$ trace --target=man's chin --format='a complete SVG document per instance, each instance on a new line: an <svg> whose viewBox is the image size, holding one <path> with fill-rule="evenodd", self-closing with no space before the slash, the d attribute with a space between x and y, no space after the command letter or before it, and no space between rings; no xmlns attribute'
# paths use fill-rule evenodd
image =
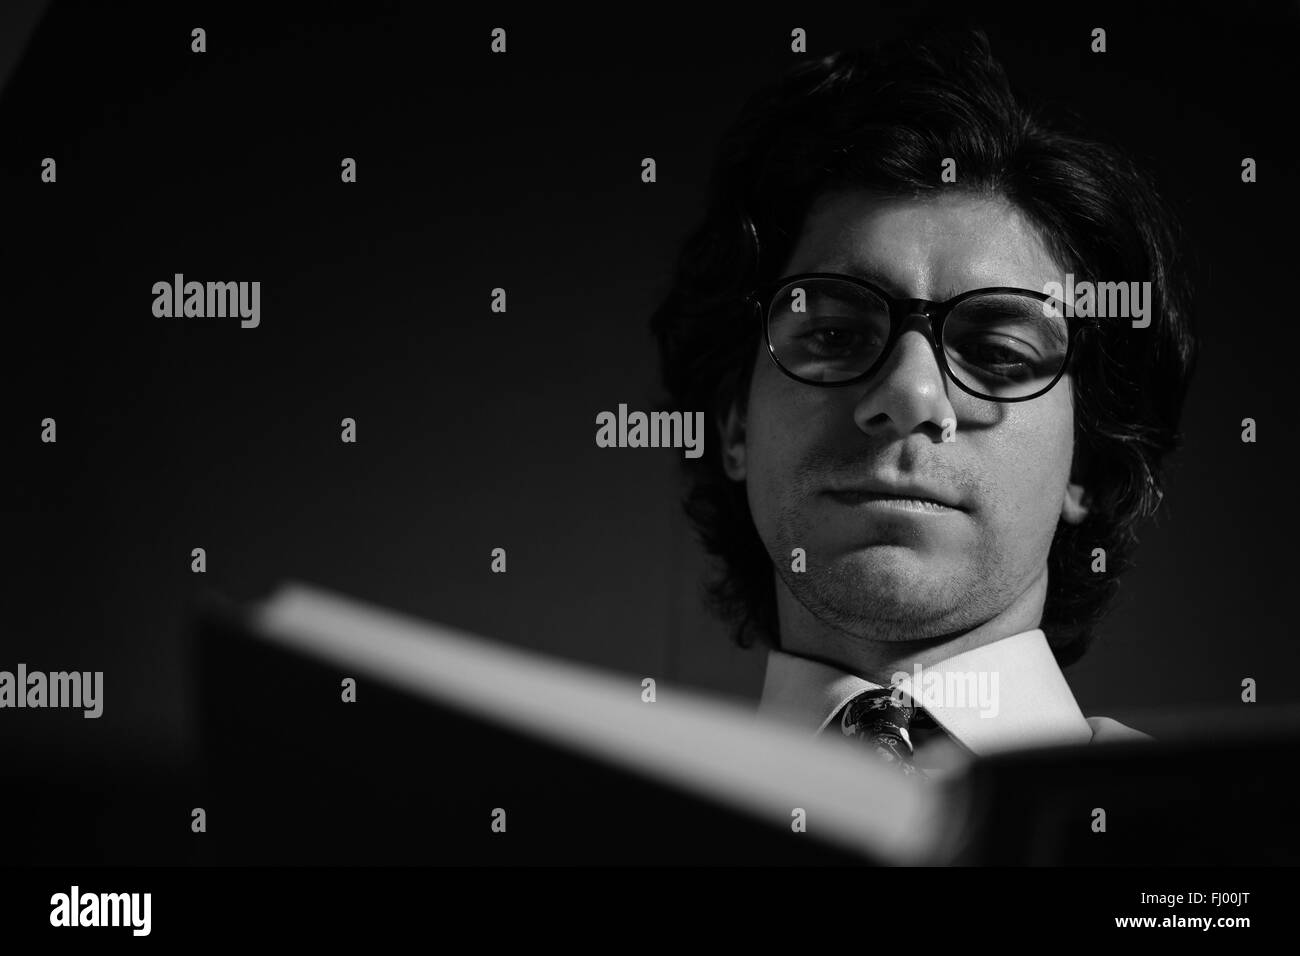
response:
<svg viewBox="0 0 1300 956"><path fill-rule="evenodd" d="M941 560L905 547L880 545L844 554L819 571L811 569L808 577L787 573L791 589L799 601L820 618L835 617L840 625L851 620L872 619L899 621L919 621L933 618L954 600L954 570Z"/></svg>
<svg viewBox="0 0 1300 956"><path fill-rule="evenodd" d="M926 591L942 586L945 581L951 580L953 571L942 556L920 551L913 547L894 544L876 544L843 553L830 561L824 570L827 577L885 592L915 593L918 589Z"/></svg>

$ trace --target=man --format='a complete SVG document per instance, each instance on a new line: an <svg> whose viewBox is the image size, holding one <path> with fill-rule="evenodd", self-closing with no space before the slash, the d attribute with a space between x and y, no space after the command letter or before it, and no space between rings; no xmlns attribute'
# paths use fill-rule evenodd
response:
<svg viewBox="0 0 1300 956"><path fill-rule="evenodd" d="M1147 181L1120 152L1072 133L1051 130L1019 106L982 33L835 55L800 66L752 98L725 138L712 176L709 213L682 250L672 289L653 318L672 408L708 408L715 430L702 458L688 461L687 511L721 571L709 592L743 647L757 639L770 648L759 713L860 740L909 771L946 766L954 753L980 755L1022 746L1141 738L1112 719L1083 716L1060 670L1083 655L1136 545L1136 528L1160 504L1160 462L1179 443L1178 420L1195 357L1186 283L1176 264L1174 221ZM1112 315L1061 295L1090 283L1124 282L1149 291L1147 315L1135 313L1138 297Z"/></svg>

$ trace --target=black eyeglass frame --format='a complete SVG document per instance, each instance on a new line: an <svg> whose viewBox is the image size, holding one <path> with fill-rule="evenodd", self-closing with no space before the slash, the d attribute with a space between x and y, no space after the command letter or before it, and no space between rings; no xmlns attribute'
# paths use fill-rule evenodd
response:
<svg viewBox="0 0 1300 956"><path fill-rule="evenodd" d="M855 276L829 272L809 272L788 275L760 285L745 296L744 300L756 309L769 355L780 371L793 380L812 386L830 388L849 386L869 379L885 364L904 330L906 319L919 314L929 319L932 346L943 376L965 392L975 397L1001 403L1017 403L1040 397L1052 389L1069 369L1078 333L1091 325L1073 314L1066 303L1062 302L1062 316L1067 322L1066 353L1059 371L1046 386L1026 396L1010 397L991 396L977 391L966 385L953 373L941 344L944 324L951 311L962 302L977 296L997 293L1022 295L1042 301L1052 301L1054 297L1042 292L1014 287L991 287L969 290L942 302L924 299L895 297L868 280ZM774 296L784 287L808 279L832 279L848 282L877 296L889 307L890 331L880 355L868 369L850 378L831 382L806 379L787 369L777 357L770 335L770 312Z"/></svg>

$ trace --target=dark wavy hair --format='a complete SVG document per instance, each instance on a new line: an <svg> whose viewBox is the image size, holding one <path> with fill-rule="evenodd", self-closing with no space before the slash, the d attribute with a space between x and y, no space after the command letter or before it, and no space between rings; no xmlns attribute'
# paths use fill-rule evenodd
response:
<svg viewBox="0 0 1300 956"><path fill-rule="evenodd" d="M752 96L723 137L712 169L706 214L681 247L669 288L652 318L667 395L663 407L705 410L710 429L703 457L686 460L685 509L719 572L707 585L708 602L732 626L737 644L779 646L774 570L752 520L743 483L730 480L723 472L719 421L734 399L743 412L762 330L743 296L787 263L811 202L830 189L861 186L892 196L918 196L953 189L1003 197L1032 222L1061 266L1079 279L1152 282L1150 327L1134 330L1127 319L1104 321L1079 343L1071 364L1075 409L1074 476L1088 488L1090 511L1081 525L1058 524L1049 555L1049 586L1041 625L1062 667L1083 655L1133 556L1139 524L1155 513L1162 498L1161 461L1182 442L1177 426L1196 355L1186 271L1179 262L1177 222L1147 177L1121 152L1028 110L1016 100L982 30L899 40L800 63ZM939 182L943 159L955 158L960 184ZM1092 573L1092 550L1105 548L1107 573Z"/></svg>

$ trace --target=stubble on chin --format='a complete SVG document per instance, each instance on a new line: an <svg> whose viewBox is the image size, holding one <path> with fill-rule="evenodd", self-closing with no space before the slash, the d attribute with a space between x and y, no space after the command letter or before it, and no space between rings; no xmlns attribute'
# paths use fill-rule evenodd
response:
<svg viewBox="0 0 1300 956"><path fill-rule="evenodd" d="M793 572L788 558L783 562L775 561L774 566L790 595L817 620L829 627L855 637L870 637L875 640L913 640L932 636L935 632L933 625L951 614L952 609L942 606L946 596L942 587L936 588L931 583L908 580L887 569L873 575L850 557L820 568L810 563L806 572Z"/></svg>
<svg viewBox="0 0 1300 956"><path fill-rule="evenodd" d="M887 641L919 640L939 636L961 627L967 620L976 621L999 588L1000 576L996 568L968 568L969 575L928 569L922 561L906 556L906 545L898 545L900 552L891 556L884 546L872 557L860 552L847 552L828 558L814 543L826 537L815 533L805 502L791 501L782 507L768 552L775 571L791 597L821 624L850 636ZM801 572L792 569L792 549L803 548L806 554L806 570Z"/></svg>

